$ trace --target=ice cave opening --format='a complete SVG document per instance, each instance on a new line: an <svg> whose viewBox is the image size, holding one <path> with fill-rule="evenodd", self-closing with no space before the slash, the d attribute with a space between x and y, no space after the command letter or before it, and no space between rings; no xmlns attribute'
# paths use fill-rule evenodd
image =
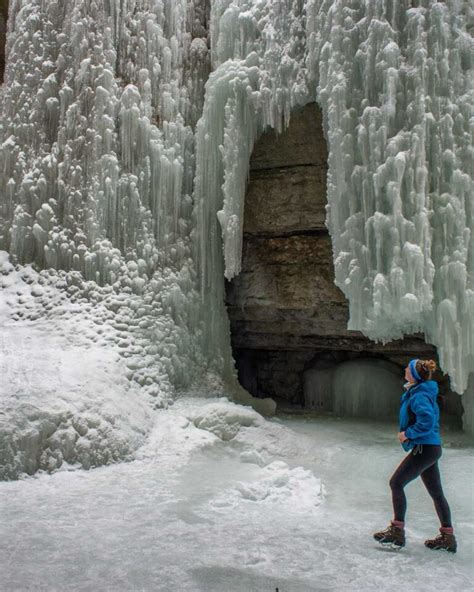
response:
<svg viewBox="0 0 474 592"><path fill-rule="evenodd" d="M245 200L242 269L239 275L226 284L226 303L230 320L232 349L240 382L254 397L273 397L282 409L293 411L300 409L346 416L394 419L397 413L403 381L403 368L412 357L437 359L436 348L426 342L422 334L416 334L384 344L370 340L360 332L346 329L350 310L345 296L335 284L331 240L325 223L326 211L327 146L324 136L321 110L315 102L292 112L289 128L279 135L272 129L264 133L256 144L251 157L249 179ZM449 388L449 378L439 373L437 379L445 398L444 419L450 426L460 426L463 409L460 396Z"/></svg>

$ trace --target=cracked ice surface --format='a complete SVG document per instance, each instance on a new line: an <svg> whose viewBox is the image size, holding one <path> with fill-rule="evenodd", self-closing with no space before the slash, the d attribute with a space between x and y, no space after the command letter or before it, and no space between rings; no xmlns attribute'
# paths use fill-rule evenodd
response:
<svg viewBox="0 0 474 592"><path fill-rule="evenodd" d="M370 592L397 588L427 592L440 588L449 592L469 590L473 576L472 553L474 518L469 492L472 484L471 452L455 434L445 435L445 451L440 462L445 491L450 503L459 543L459 551L454 557L424 549L423 539L436 533L437 519L430 499L419 480L408 487L407 547L398 553L388 552L372 541L371 532L385 526L390 516L389 474L403 457L394 425L342 420L281 419L266 421L254 412L223 400L200 399L181 399L169 410L156 412L154 425L146 444L138 451L136 460L87 471L66 471L0 484L0 498L3 505L0 562L3 589L13 592L63 590L74 592L94 590L128 591L241 592L272 590L307 592L364 590Z"/></svg>

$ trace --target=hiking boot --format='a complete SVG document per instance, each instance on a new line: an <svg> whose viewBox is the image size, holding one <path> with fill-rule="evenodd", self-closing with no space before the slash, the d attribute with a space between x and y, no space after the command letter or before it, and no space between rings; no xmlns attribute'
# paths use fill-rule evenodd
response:
<svg viewBox="0 0 474 592"><path fill-rule="evenodd" d="M433 550L444 550L452 553L456 553L457 549L457 542L454 534L445 532L440 528L440 535L433 539L429 539L424 542L425 546Z"/></svg>
<svg viewBox="0 0 474 592"><path fill-rule="evenodd" d="M378 532L374 533L373 538L381 544L388 547L395 549L400 549L405 546L405 536L404 529L390 524L385 530Z"/></svg>

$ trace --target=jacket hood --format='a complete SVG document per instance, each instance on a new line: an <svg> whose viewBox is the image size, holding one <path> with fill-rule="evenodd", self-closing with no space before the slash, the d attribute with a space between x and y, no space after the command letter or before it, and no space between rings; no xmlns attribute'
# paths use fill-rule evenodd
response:
<svg viewBox="0 0 474 592"><path fill-rule="evenodd" d="M428 380L418 383L414 388L413 386L413 391L422 392L430 397L434 402L436 399L439 391L437 382L433 380Z"/></svg>

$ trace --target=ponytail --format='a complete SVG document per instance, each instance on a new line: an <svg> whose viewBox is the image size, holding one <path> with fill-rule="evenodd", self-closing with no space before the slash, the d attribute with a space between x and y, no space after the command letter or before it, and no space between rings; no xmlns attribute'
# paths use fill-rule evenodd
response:
<svg viewBox="0 0 474 592"><path fill-rule="evenodd" d="M422 379L423 380L430 380L433 374L437 368L436 362L431 359L429 360L417 360L416 365L416 370Z"/></svg>

